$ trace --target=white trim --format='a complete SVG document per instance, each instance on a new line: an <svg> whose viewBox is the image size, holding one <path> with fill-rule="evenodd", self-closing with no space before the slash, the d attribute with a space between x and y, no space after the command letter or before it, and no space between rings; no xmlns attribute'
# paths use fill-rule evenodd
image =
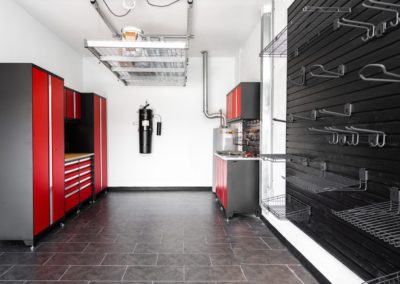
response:
<svg viewBox="0 0 400 284"><path fill-rule="evenodd" d="M66 171L65 170L65 174L67 174L71 173L75 171L79 171L79 168L75 168L77 169L73 169Z"/></svg>
<svg viewBox="0 0 400 284"><path fill-rule="evenodd" d="M77 182L67 187L65 187L65 191L70 189L74 187L75 186L79 185L80 183L80 181Z"/></svg>
<svg viewBox="0 0 400 284"><path fill-rule="evenodd" d="M76 195L74 194L79 193L80 189L78 189L74 191L66 195L65 194L65 199L67 199L73 195Z"/></svg>
<svg viewBox="0 0 400 284"><path fill-rule="evenodd" d="M49 122L49 171L49 186L50 208L50 224L53 224L53 163L52 158L53 160L53 156L52 149L53 151L52 130L52 77L49 73L48 78L48 92L49 104L48 108Z"/></svg>
<svg viewBox="0 0 400 284"><path fill-rule="evenodd" d="M68 166L79 163L78 159L77 161L74 161L65 163L65 166Z"/></svg>
<svg viewBox="0 0 400 284"><path fill-rule="evenodd" d="M90 165L86 165L78 168L80 169L78 170L81 170L92 166L92 164L88 164Z"/></svg>
<svg viewBox="0 0 400 284"><path fill-rule="evenodd" d="M78 184L82 183L93 178L92 177L91 175L90 177L88 177L84 179L80 180Z"/></svg>
<svg viewBox="0 0 400 284"><path fill-rule="evenodd" d="M89 183L80 188L80 192L81 191L88 187L92 185L92 182Z"/></svg>
<svg viewBox="0 0 400 284"><path fill-rule="evenodd" d="M91 170L84 172L79 174L79 176L82 176L92 172Z"/></svg>
<svg viewBox="0 0 400 284"><path fill-rule="evenodd" d="M138 41L134 42L128 41L104 41L86 40L85 46L91 48L137 48L168 49L187 49L188 47L186 41L170 41L166 42L146 41Z"/></svg>
<svg viewBox="0 0 400 284"><path fill-rule="evenodd" d="M79 178L80 174L79 176L79 173L78 173L72 177L68 178L64 180L65 183L74 179Z"/></svg>

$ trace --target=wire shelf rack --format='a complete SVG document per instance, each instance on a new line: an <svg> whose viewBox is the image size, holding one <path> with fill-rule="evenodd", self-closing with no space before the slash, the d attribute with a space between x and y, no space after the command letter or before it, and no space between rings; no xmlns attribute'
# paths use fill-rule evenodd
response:
<svg viewBox="0 0 400 284"><path fill-rule="evenodd" d="M400 284L400 271L397 272L383 276L361 283L364 284Z"/></svg>
<svg viewBox="0 0 400 284"><path fill-rule="evenodd" d="M309 162L310 162L308 158L296 155L288 154L261 154L260 157L265 161L281 163L290 162L294 162L302 164L305 166L308 166Z"/></svg>
<svg viewBox="0 0 400 284"><path fill-rule="evenodd" d="M368 182L368 171L365 169L360 169L359 176L359 180L355 179L346 177L332 173L324 171L323 170L319 176L306 173L297 173L293 175L287 177L283 177L286 181L286 182L304 190L314 193L318 194L326 192L337 191L349 192L360 191L366 191Z"/></svg>
<svg viewBox="0 0 400 284"><path fill-rule="evenodd" d="M183 41L182 42L142 41L135 42L119 41L89 41L85 40L85 47L113 73L121 81L126 85L174 86L186 86L187 77L187 43Z"/></svg>
<svg viewBox="0 0 400 284"><path fill-rule="evenodd" d="M300 222L307 221L311 214L311 207L303 202L288 194L264 199L262 203L265 209L266 209L274 215L279 219L287 219L293 221Z"/></svg>
<svg viewBox="0 0 400 284"><path fill-rule="evenodd" d="M383 202L356 208L342 211L331 210L333 214L342 220L371 235L397 248L400 248L400 193L399 188L395 187L390 189L390 201ZM381 283L379 282L371 282L374 283Z"/></svg>
<svg viewBox="0 0 400 284"><path fill-rule="evenodd" d="M351 12L351 7L325 7L309 6L305 6L301 12L289 22L287 26L283 28L267 46L260 52L260 57L286 57L292 53L298 56L299 49L301 49L302 45L288 52L287 36L288 30L293 28L304 20L309 20L311 21L310 17L313 13L317 15L323 13L347 13ZM319 35L320 31L313 31L316 35L311 38L314 39ZM308 44L311 42L307 42L304 44ZM322 23L318 26L323 26Z"/></svg>

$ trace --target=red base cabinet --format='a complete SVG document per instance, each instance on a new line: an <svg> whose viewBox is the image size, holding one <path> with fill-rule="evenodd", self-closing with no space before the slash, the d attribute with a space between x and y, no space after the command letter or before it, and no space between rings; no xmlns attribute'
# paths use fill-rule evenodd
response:
<svg viewBox="0 0 400 284"><path fill-rule="evenodd" d="M216 194L219 201L223 207L227 218L231 218L236 213L258 213L260 209L259 208L259 160L250 160L226 158L216 155Z"/></svg>
<svg viewBox="0 0 400 284"><path fill-rule="evenodd" d="M2 182L2 188L0 192L0 240L22 240L31 245L35 237L64 216L64 95L64 80L32 64L0 64L0 98L2 126L1 124L2 138L0 144L2 150L1 169L0 178Z"/></svg>

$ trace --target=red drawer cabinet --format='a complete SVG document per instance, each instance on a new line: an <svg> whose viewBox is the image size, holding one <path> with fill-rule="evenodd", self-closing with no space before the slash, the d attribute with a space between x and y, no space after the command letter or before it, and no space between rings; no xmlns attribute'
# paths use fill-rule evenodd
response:
<svg viewBox="0 0 400 284"><path fill-rule="evenodd" d="M65 184L64 188L65 190L64 194L65 204L65 212L70 211L76 208L82 203L89 199L93 198L93 182L94 184L93 171L94 166L93 163L93 154L76 154L75 157L70 157L66 154L65 167Z"/></svg>
<svg viewBox="0 0 400 284"><path fill-rule="evenodd" d="M234 88L227 96L226 114L228 122L238 120L251 120L260 119L260 83L256 82L243 82Z"/></svg>
<svg viewBox="0 0 400 284"><path fill-rule="evenodd" d="M81 115L82 109L81 111L82 106L81 99L82 101L81 95L80 93L69 88L64 88L64 95L65 107L64 111L65 119L73 120L74 119L81 119Z"/></svg>
<svg viewBox="0 0 400 284"><path fill-rule="evenodd" d="M259 168L259 163L257 159L249 160L239 160L225 159L220 156L215 156L216 161L216 196L224 210L227 218L231 217L236 213L258 213L259 209Z"/></svg>

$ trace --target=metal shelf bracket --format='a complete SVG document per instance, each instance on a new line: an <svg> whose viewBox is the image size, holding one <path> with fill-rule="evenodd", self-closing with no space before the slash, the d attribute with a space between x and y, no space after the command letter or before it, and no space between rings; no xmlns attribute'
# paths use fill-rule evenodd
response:
<svg viewBox="0 0 400 284"><path fill-rule="evenodd" d="M310 68L310 72L309 72L312 77L327 78L339 78L345 75L345 65L342 64L338 66L338 71L336 72L326 70L323 65L317 64L316 65L312 65ZM315 73L315 69L316 70L319 69L320 71L319 73Z"/></svg>
<svg viewBox="0 0 400 284"><path fill-rule="evenodd" d="M349 103L346 103L344 107L344 113L342 113L326 110L328 109L321 109L317 111L321 114L324 114L333 116L344 117L351 117L353 112L353 105Z"/></svg>
<svg viewBox="0 0 400 284"><path fill-rule="evenodd" d="M336 30L343 26L349 27L362 29L367 31L366 35L365 35L360 38L364 41L367 41L375 37L376 33L376 28L374 24L365 22L350 20L349 20L345 18L337 18L334 22L334 30Z"/></svg>
<svg viewBox="0 0 400 284"><path fill-rule="evenodd" d="M306 83L306 68L304 65L301 69L300 74L300 79L299 81L295 81L290 77L292 76L288 76L288 81L294 85L300 86L304 86Z"/></svg>

